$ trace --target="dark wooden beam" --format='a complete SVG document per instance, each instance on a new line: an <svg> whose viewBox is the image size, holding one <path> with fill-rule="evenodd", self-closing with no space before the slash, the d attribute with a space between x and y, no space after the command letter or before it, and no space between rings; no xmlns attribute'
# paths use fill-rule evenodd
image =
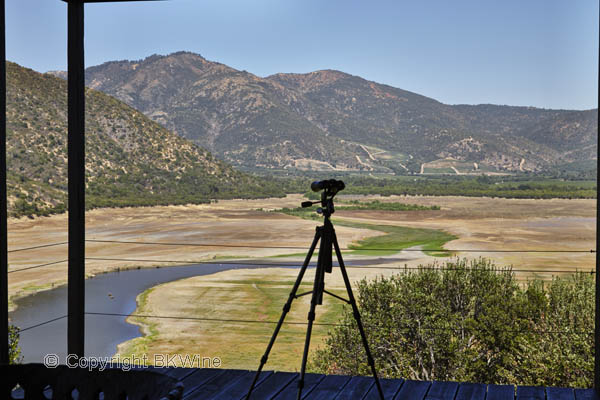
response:
<svg viewBox="0 0 600 400"><path fill-rule="evenodd" d="M0 364L8 364L9 360L8 331L9 324L8 317L8 280L7 231L7 187L6 180L7 176L6 165L6 64L5 41L5 0L0 0L0 111L0 215L0 319L0 340L2 344L0 350Z"/></svg>
<svg viewBox="0 0 600 400"><path fill-rule="evenodd" d="M600 177L598 173L598 168L600 165L600 149L597 148L597 196L596 241L596 269L595 277L596 281L595 290L595 363L594 386L597 390L600 390L600 252L600 240L599 236L600 228L600 204L598 201L598 187L600 184ZM597 83L598 87L597 120L597 142L600 137L600 30L599 28L598 39L599 37L598 64L598 79ZM599 23L600 21L600 9L599 11Z"/></svg>
<svg viewBox="0 0 600 400"><path fill-rule="evenodd" d="M95 3L131 1L149 1L147 0L62 0L68 3L68 243L68 313L67 346L68 353L83 357L84 353L85 291L85 76L84 53L84 3Z"/></svg>
<svg viewBox="0 0 600 400"><path fill-rule="evenodd" d="M84 353L84 323L85 301L85 134L85 101L84 60L84 2L69 1L68 6L68 243L68 318L67 347L68 353L83 357Z"/></svg>

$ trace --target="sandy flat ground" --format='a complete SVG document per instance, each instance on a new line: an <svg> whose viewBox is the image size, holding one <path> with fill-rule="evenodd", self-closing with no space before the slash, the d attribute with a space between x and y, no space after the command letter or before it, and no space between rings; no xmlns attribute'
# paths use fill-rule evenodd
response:
<svg viewBox="0 0 600 400"><path fill-rule="evenodd" d="M538 271L535 275L542 278L549 278L553 273L540 271L560 271L589 270L595 268L595 254L589 252L595 248L596 200L575 200L553 199L549 200L470 198L458 197L411 197L393 196L380 201L397 201L425 205L438 205L443 208L438 211L424 211L400 213L373 211L341 211L336 216L364 222L441 229L456 235L459 239L447 243L445 249L466 250L456 254L471 258L480 256L492 258L499 265L512 265L515 270L524 269ZM543 253L548 250L553 251L559 250L565 253Z"/></svg>
<svg viewBox="0 0 600 400"><path fill-rule="evenodd" d="M87 242L85 255L90 258L122 258L134 261L87 260L86 273L90 275L120 268L132 268L210 260L222 257L258 258L280 254L301 253L310 245L316 223L276 213L267 213L259 210L298 206L302 199L301 195L292 195L282 199L221 201L210 205L109 209L91 210L86 215L87 239L147 242L170 242L208 245L203 247L102 243ZM337 211L336 217L371 223L442 229L460 238L447 244L446 248L461 250L587 250L595 248L595 200L521 200L459 197L393 197L378 198L382 201L398 201L443 207L438 211L398 212L366 211ZM67 241L67 215L35 218L9 219L9 271L67 259L67 245L62 245L23 251L13 251L27 247ZM460 252L460 256L475 257L482 256L491 257L500 264L525 269L563 270L590 269L594 266L594 255L590 253L530 253ZM63 263L9 274L9 289L12 297L66 282L67 266ZM337 227L338 236L342 247L362 238L381 233L369 230ZM229 244L241 246L290 246L290 249L230 248L215 246L209 244ZM426 262L430 258L412 257L411 265Z"/></svg>
<svg viewBox="0 0 600 400"><path fill-rule="evenodd" d="M91 275L121 268L151 267L158 265L174 265L200 261L208 261L222 257L234 257L253 258L302 252L310 246L317 222L304 220L277 213L268 213L258 210L286 207L297 207L303 199L300 195L293 195L283 199L221 201L210 205L200 205L92 210L86 213L86 240L106 240L192 244L202 244L206 246L167 246L151 244L124 244L88 242L86 248L86 274ZM15 251L23 248L67 241L67 214L48 217L11 219L8 223L9 267L9 291L11 296L19 296L66 282L67 274L66 262L28 270L16 271L24 268L67 259L67 245L61 245L22 251ZM339 227L338 231L341 247L361 238L381 234L375 231ZM242 246L264 246L291 247L271 249L236 247L230 248L217 246L223 244ZM92 258L123 259L134 261L96 260Z"/></svg>
<svg viewBox="0 0 600 400"><path fill-rule="evenodd" d="M299 194L282 199L221 201L210 205L109 209L93 210L86 214L87 239L144 242L149 244L126 244L87 242L86 257L126 259L130 261L88 259L85 272L90 275L120 268L148 267L215 260L225 257L239 257L250 260L275 255L304 253L311 242L317 222L264 211L284 207L295 207L303 200ZM460 257L490 257L499 265L513 265L514 269L537 271L520 274L523 279L533 275L548 279L557 271L591 270L594 266L595 254L568 252L574 250L588 251L595 247L596 200L523 200L453 197L387 197L369 196L380 200L440 206L441 210L401 212L338 210L334 217L358 222L441 229L456 235L458 239L446 244L446 249L463 250L456 253ZM267 269L225 271L207 276L190 278L157 286L150 291L138 312L159 315L276 320L298 270L271 268ZM151 340L139 338L121 345L120 352L183 353L222 357L227 368L255 368L274 326L266 324L251 329L245 324L208 324L185 320L130 320L141 325L146 333L155 332ZM15 252L22 248L66 241L67 215L9 221L9 272L10 296L23 295L66 282L66 263L21 271L16 270L67 258L67 245L62 245ZM397 260L373 266L348 269L352 283L398 272L393 268L429 263L435 259L417 251L406 251L394 256ZM299 359L305 327L289 325L282 347L276 347L270 367L285 366L290 369L291 361ZM365 237L382 234L376 231L337 226L336 230L342 247ZM305 321L309 295L297 300L297 306L290 314L290 320ZM327 288L341 294L344 288L341 276L337 268L327 279ZM340 310L328 302L317 315L333 322ZM327 333L327 328L315 328L314 346L321 344ZM220 247L221 243L239 246L271 246L287 248ZM163 246L149 242L180 243L184 246ZM248 349L243 355L236 350L236 346ZM309 285L313 278L309 271L305 280ZM561 250L565 253L543 253L547 250ZM366 198L347 196L345 200Z"/></svg>
<svg viewBox="0 0 600 400"><path fill-rule="evenodd" d="M224 368L256 369L276 325L262 322L277 321L299 271L281 268L261 269L226 271L202 277L194 277L160 285L148 292L143 305L139 305L136 313L142 315L168 315L175 318L164 319L142 318L128 318L129 322L140 325L145 335L119 345L119 354L126 357L135 354L139 357L145 353L150 360L158 354L187 354L220 359ZM306 328L305 324L284 324L269 358L267 369L298 371L301 360ZM321 345L331 327L318 325L320 323L337 323L342 305L340 301L326 296L322 305L317 308L317 323L312 332L312 349ZM285 322L305 323L310 304L310 296L304 296L294 301ZM339 270L334 270L333 274L327 276L326 288L339 295L346 296ZM313 289L314 268L307 271L300 293ZM188 318L192 316L210 319L199 321ZM254 323L245 323L241 321L258 321Z"/></svg>

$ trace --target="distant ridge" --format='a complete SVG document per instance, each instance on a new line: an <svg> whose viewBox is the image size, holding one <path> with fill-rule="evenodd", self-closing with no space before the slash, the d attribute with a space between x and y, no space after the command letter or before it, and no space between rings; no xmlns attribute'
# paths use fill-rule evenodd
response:
<svg viewBox="0 0 600 400"><path fill-rule="evenodd" d="M431 169L454 171L454 167L469 172L495 172L544 171L556 166L596 159L596 110L577 111L491 105L447 105L421 95L371 81L339 71L325 70L302 74L277 74L264 78L217 63L190 52L178 52L166 56L154 55L139 61L114 61L86 69L86 80L88 85L118 98L174 132L207 148L233 164L249 168L377 171L399 173L426 173Z"/></svg>

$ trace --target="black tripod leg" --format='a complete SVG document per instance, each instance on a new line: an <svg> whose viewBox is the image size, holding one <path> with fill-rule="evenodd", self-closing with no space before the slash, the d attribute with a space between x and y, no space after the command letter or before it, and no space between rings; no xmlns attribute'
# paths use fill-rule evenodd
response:
<svg viewBox="0 0 600 400"><path fill-rule="evenodd" d="M333 242L339 265L340 269L342 273L351 306L352 306L354 317L357 323L361 335L364 348L366 352L368 363L370 366L379 394L381 400L384 400L384 394L379 380L377 374L374 361L370 351L365 332L361 320L360 314L354 297L349 279L345 267L335 233L333 233Z"/></svg>
<svg viewBox="0 0 600 400"><path fill-rule="evenodd" d="M313 323L315 316L316 307L322 297L322 293L324 274L322 263L318 263L315 273L315 277L311 302L310 310L308 314L308 324L307 329L304 349L300 375L298 383L298 387L297 400L301 400L301 398L303 387L310 342Z"/></svg>
<svg viewBox="0 0 600 400"><path fill-rule="evenodd" d="M320 280L321 284L319 288L320 296L317 300L317 304L321 306L322 302L324 285L324 274L326 270L327 272L327 267L331 268L332 260L332 248L331 239L328 239L327 228L326 230L325 225L322 230L321 240L319 252L318 257L318 261L317 265L322 267L317 269L320 273L319 277L315 276L315 281Z"/></svg>
<svg viewBox="0 0 600 400"><path fill-rule="evenodd" d="M270 352L273 346L286 316L290 309L306 270L309 264L321 235L321 227L317 227L314 239L303 264L300 270L296 281L285 305L284 305L282 313L265 352L261 359L260 363L252 383L246 396L246 399L250 399L250 396L255 386L263 367L266 363Z"/></svg>

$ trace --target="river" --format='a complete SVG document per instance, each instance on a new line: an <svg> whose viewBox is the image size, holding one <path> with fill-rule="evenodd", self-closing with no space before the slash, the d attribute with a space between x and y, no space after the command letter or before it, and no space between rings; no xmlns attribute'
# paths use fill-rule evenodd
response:
<svg viewBox="0 0 600 400"><path fill-rule="evenodd" d="M85 313L121 314L128 315L135 311L137 295L150 288L159 284L195 276L205 275L232 269L265 268L265 265L257 266L249 265L240 260L240 264L202 264L154 268L145 268L106 273L85 280ZM17 309L10 314L11 323L26 330L20 333L20 345L24 362L42 362L46 354L56 354L64 364L67 353L67 319L62 317L67 315L67 287L64 285L53 289L39 292L16 300ZM91 315L87 314L85 318L85 357L110 357L116 353L117 345L141 335L139 327L126 322L124 316ZM347 260L347 265L373 265L393 261L404 261L406 258L391 258L363 260ZM299 264L273 263L273 267L284 267L297 268ZM26 329L54 318L60 318L55 321L29 329Z"/></svg>

